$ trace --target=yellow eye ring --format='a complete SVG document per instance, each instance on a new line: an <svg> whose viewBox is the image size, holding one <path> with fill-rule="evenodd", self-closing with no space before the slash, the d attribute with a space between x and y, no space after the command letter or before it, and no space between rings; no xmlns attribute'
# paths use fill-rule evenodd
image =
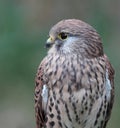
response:
<svg viewBox="0 0 120 128"><path fill-rule="evenodd" d="M67 39L68 36L67 33L61 32L58 36L59 39L63 40Z"/></svg>

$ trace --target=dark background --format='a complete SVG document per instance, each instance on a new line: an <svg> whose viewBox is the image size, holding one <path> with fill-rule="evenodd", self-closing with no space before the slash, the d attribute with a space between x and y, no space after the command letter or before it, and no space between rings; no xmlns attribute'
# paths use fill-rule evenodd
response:
<svg viewBox="0 0 120 128"><path fill-rule="evenodd" d="M34 80L37 68L41 60L46 54L47 50L44 48L44 44L47 38L50 27L61 19L74 18L80 19L92 25L100 34L102 38L105 53L107 54L111 62L114 67L116 72L115 79L115 91L116 89L115 98L115 102L113 110L112 115L107 128L119 128L120 126L119 119L120 121L120 98L119 94L120 90L120 77L119 79L120 73L120 0L72 0L9 0L0 0L0 128L35 128L34 107Z"/></svg>

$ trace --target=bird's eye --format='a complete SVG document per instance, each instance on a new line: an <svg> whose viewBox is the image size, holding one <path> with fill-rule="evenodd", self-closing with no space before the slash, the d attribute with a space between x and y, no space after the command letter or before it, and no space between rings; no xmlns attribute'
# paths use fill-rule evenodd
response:
<svg viewBox="0 0 120 128"><path fill-rule="evenodd" d="M62 40L67 39L68 36L67 33L61 32L58 36L58 38Z"/></svg>

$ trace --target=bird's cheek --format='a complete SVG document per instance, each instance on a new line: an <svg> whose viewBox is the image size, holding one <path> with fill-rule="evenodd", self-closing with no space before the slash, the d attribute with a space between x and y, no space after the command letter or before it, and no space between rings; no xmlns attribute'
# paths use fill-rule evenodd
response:
<svg viewBox="0 0 120 128"><path fill-rule="evenodd" d="M61 46L63 45L63 41L59 40L56 40L55 42L56 46L60 47Z"/></svg>

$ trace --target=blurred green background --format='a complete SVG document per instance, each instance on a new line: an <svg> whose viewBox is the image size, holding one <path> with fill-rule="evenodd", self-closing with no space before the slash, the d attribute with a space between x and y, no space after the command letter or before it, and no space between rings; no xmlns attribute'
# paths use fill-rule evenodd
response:
<svg viewBox="0 0 120 128"><path fill-rule="evenodd" d="M120 53L120 0L91 0L93 1L85 0L50 0L0 0L0 128L35 128L34 105L34 80L37 68L41 60L46 54L47 50L44 48L44 44L47 38L48 32L52 25L62 19L71 18L75 18L80 19L92 25L100 34L102 38L105 53L107 54L116 71L115 80L115 89L116 91L115 102L113 110L112 115L107 128L119 128L120 126L119 122L120 116L120 98L119 94L120 90Z"/></svg>

